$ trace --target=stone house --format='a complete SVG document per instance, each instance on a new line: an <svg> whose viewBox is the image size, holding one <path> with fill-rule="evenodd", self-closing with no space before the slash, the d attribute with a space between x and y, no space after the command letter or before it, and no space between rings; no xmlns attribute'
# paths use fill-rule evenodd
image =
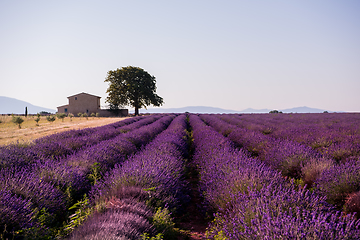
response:
<svg viewBox="0 0 360 240"><path fill-rule="evenodd" d="M118 116L127 116L128 114L128 110L126 109L119 109L121 110L115 112L105 109L101 109L100 106L100 99L101 97L82 92L78 94L70 96L68 98L69 103L66 105L61 106L57 107L58 111L56 112L60 113L64 113L67 114L72 113L75 117L79 113L86 113L90 116L91 113L99 113L99 115L103 117Z"/></svg>

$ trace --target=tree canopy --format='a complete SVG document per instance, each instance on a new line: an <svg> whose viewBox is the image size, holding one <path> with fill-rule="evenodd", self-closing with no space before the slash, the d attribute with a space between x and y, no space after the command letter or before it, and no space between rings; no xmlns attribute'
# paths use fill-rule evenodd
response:
<svg viewBox="0 0 360 240"><path fill-rule="evenodd" d="M110 105L110 109L116 110L123 106L127 105L131 106L135 108L135 115L139 115L139 109L151 105L156 106L160 106L164 103L162 98L156 94L156 79L147 72L139 67L127 66L120 69L119 68L113 71L109 71L105 80L105 82L109 82L109 86L107 90L108 96L106 100Z"/></svg>

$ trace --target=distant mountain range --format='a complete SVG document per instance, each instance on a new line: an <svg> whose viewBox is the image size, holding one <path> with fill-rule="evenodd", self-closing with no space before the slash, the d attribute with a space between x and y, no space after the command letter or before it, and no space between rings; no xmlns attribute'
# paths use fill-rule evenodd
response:
<svg viewBox="0 0 360 240"><path fill-rule="evenodd" d="M248 108L240 111L218 108L202 106L187 106L189 107L177 108L158 108L140 109L140 113L182 113L186 112L195 113L220 113L218 114L225 113L268 113L272 110L275 110L273 109L256 109ZM277 110L282 112L285 113L322 113L327 110L312 108L304 106L305 107L298 107L287 109L279 110L278 108ZM327 111L330 112L332 111Z"/></svg>
<svg viewBox="0 0 360 240"><path fill-rule="evenodd" d="M322 109L312 108L304 106L305 107L297 107L289 109L286 109L280 110L284 113L292 113L290 112L295 113L323 113L325 111L330 112L334 112L332 111L324 110Z"/></svg>
<svg viewBox="0 0 360 240"><path fill-rule="evenodd" d="M303 106L304 107L298 107L286 109L281 109L283 110L275 109L279 111L280 111L284 113L322 113L325 111L330 112L334 112L332 111L331 111L320 109ZM273 110L276 110L274 109L261 109L259 110L255 109L250 108L240 111L242 113L268 113Z"/></svg>
<svg viewBox="0 0 360 240"><path fill-rule="evenodd" d="M219 108L203 106L187 106L189 107L175 108L156 108L140 109L140 113L182 113L186 112L195 113L270 113L268 112L275 109L255 109L249 108L239 111ZM35 114L42 111L53 113L57 110L36 106L35 106L27 102L8 97L0 96L0 114L25 114L25 107L28 107L28 114ZM303 107L298 107L287 109L276 109L279 111L286 113L322 113L327 110L307 107L305 106ZM135 111L131 110L128 112L132 113Z"/></svg>
<svg viewBox="0 0 360 240"><path fill-rule="evenodd" d="M27 102L12 98L1 96L0 97L0 114L25 114L25 110L26 106L28 110L28 114L35 114L42 111L53 113L57 112L55 111L57 110L36 106L31 104Z"/></svg>
<svg viewBox="0 0 360 240"><path fill-rule="evenodd" d="M140 113L182 113L186 112L195 113L237 113L237 111L232 110L228 110L220 108L211 107L201 106L187 106L189 107L177 108L157 108L139 109Z"/></svg>

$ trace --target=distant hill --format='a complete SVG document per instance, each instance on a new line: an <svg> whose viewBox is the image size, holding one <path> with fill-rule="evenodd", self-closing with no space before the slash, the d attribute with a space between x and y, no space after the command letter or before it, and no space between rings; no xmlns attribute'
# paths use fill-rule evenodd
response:
<svg viewBox="0 0 360 240"><path fill-rule="evenodd" d="M312 108L304 106L305 107L298 107L286 109L261 109L259 110L250 108L240 111L242 113L268 113L272 110L276 110L280 111L284 113L322 113L327 110ZM329 111L327 112L331 112L333 111Z"/></svg>
<svg viewBox="0 0 360 240"><path fill-rule="evenodd" d="M187 112L194 113L237 113L238 111L222 109L222 108L209 107L203 106L187 106L189 107L177 108L157 108L143 109L139 109L140 113L183 113Z"/></svg>
<svg viewBox="0 0 360 240"><path fill-rule="evenodd" d="M322 113L327 110L320 109L314 108L312 108L304 106L305 107L297 107L289 109L286 109L280 110L284 113L292 113L290 112L295 113ZM329 111L327 112L332 112L330 111Z"/></svg>
<svg viewBox="0 0 360 240"><path fill-rule="evenodd" d="M42 111L54 113L56 112L56 110L37 106L31 104L27 102L12 98L1 96L0 97L0 114L24 114L25 112L25 108L26 106L28 110L28 114L35 114Z"/></svg>
<svg viewBox="0 0 360 240"><path fill-rule="evenodd" d="M268 109L258 109L248 108L239 112L242 113L270 113L268 112L272 110Z"/></svg>
<svg viewBox="0 0 360 240"><path fill-rule="evenodd" d="M255 109L249 108L239 111L219 108L203 106L187 106L189 107L177 108L156 108L140 109L140 113L182 113L186 112L195 113L219 113L217 114L226 113L268 113L272 110L276 110L274 109ZM287 109L275 109L285 113L322 113L327 110L312 108L304 106L305 107L298 107Z"/></svg>

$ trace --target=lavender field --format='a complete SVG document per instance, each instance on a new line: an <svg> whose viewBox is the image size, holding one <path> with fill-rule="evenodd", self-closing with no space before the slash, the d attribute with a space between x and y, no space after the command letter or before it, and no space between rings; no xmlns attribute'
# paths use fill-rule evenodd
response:
<svg viewBox="0 0 360 240"><path fill-rule="evenodd" d="M189 220L188 205L196 205L200 217L207 226L207 231L201 235L206 239L360 239L360 134L360 114L324 114L313 114L158 114L129 118L116 123L100 127L64 132L37 139L32 144L15 144L0 147L0 235L2 239L200 239L193 236L190 229L182 229L182 222ZM202 202L194 203L193 182ZM190 176L196 180L190 183Z"/></svg>

